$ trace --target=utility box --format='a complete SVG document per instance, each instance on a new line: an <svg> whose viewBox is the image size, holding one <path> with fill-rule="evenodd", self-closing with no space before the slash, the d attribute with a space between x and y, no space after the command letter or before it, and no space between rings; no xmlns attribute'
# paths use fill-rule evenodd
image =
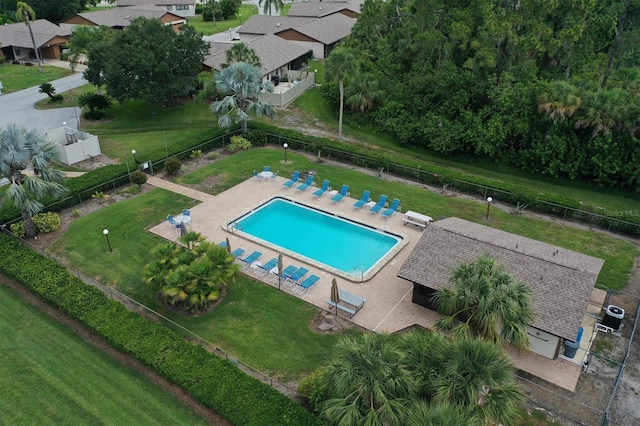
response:
<svg viewBox="0 0 640 426"><path fill-rule="evenodd" d="M573 359L575 356L579 347L579 343L569 341L565 341L564 348L564 356L568 358Z"/></svg>
<svg viewBox="0 0 640 426"><path fill-rule="evenodd" d="M602 324L611 328L616 331L619 330L622 321L624 317L624 313L625 313L624 309L613 305L609 305L606 310L605 315L603 319Z"/></svg>

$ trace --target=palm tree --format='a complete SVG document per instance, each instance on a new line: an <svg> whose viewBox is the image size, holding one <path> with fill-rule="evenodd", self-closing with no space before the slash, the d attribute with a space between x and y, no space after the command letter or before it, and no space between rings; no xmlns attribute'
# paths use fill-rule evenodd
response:
<svg viewBox="0 0 640 426"><path fill-rule="evenodd" d="M241 124L242 135L246 137L249 117L248 113L252 112L259 116L265 115L271 118L275 117L276 112L271 104L259 100L259 96L262 91L273 92L273 84L269 81L263 81L260 69L245 62L237 62L220 71L216 71L213 78L218 92L225 97L221 100L210 103L210 110L218 115L218 125L222 128L230 128L233 114L233 122Z"/></svg>
<svg viewBox="0 0 640 426"><path fill-rule="evenodd" d="M405 364L403 353L388 335L371 333L358 337L346 337L337 344L334 355L330 363L320 371L320 386L328 397L320 406L320 413L331 424L349 425L372 424L402 424L405 412L415 387L415 381Z"/></svg>
<svg viewBox="0 0 640 426"><path fill-rule="evenodd" d="M79 98L78 102L81 107L87 106L89 109L89 111L85 113L85 117L91 119L100 119L105 116L107 111L112 107L112 99L107 95L96 93L83 93Z"/></svg>
<svg viewBox="0 0 640 426"><path fill-rule="evenodd" d="M232 48L226 51L226 63L222 64L222 67L225 68L236 62L245 62L255 67L260 68L261 66L260 58L257 55L254 50L250 48L244 43L235 43Z"/></svg>
<svg viewBox="0 0 640 426"><path fill-rule="evenodd" d="M264 4L263 10L264 14L269 14L267 15L271 16L271 11L272 5L276 12L279 12L284 6L284 4L283 0L259 0L258 5L261 6Z"/></svg>
<svg viewBox="0 0 640 426"><path fill-rule="evenodd" d="M152 253L155 259L145 266L143 273L145 282L157 288L159 293L166 303L189 312L194 312L205 309L220 299L228 286L236 278L238 271L238 265L234 263L234 257L229 254L226 249L204 240L200 234L191 232L183 237L182 241L188 244L187 248L179 247L174 243L166 244L155 249Z"/></svg>
<svg viewBox="0 0 640 426"><path fill-rule="evenodd" d="M562 81L554 81L548 85L538 98L538 108L539 112L544 112L554 123L563 122L569 117L572 117L575 112L581 107L582 100L578 93L578 89L569 83Z"/></svg>
<svg viewBox="0 0 640 426"><path fill-rule="evenodd" d="M31 21L35 20L36 16L34 10L25 2L17 2L16 7L16 16L19 21L23 21L28 27L34 51L37 59L39 72L42 72L42 64L40 58L38 49L36 45L31 25Z"/></svg>
<svg viewBox="0 0 640 426"><path fill-rule="evenodd" d="M448 404L443 404L431 406L423 401L418 401L407 410L407 417L406 426L480 426L484 424L480 419L475 417L469 409Z"/></svg>
<svg viewBox="0 0 640 426"><path fill-rule="evenodd" d="M623 118L625 110L632 100L630 95L624 90L617 88L606 90L602 90L587 94L583 106L577 115L574 128L591 128L592 130L588 143L592 142L595 137L602 133L606 135L610 134L613 129L619 127L623 127Z"/></svg>
<svg viewBox="0 0 640 426"><path fill-rule="evenodd" d="M355 53L353 49L342 47L338 47L332 51L325 64L326 74L329 80L338 80L340 96L339 105L339 120L338 139L342 141L342 132L344 105L344 81L346 77L354 72L356 67L355 62Z"/></svg>
<svg viewBox="0 0 640 426"><path fill-rule="evenodd" d="M446 315L436 323L436 329L450 332L457 337L479 337L494 342L504 341L520 349L528 348L529 342L525 328L532 323L534 318L532 291L530 287L514 279L504 271L504 267L491 257L483 255L474 262L458 266L451 275L451 286L439 289L434 296L439 312Z"/></svg>
<svg viewBox="0 0 640 426"><path fill-rule="evenodd" d="M383 98L383 92L379 87L377 80L373 79L373 74L359 74L355 76L350 92L351 94L346 100L346 102L353 112L359 112L363 114L372 110Z"/></svg>
<svg viewBox="0 0 640 426"><path fill-rule="evenodd" d="M54 143L47 140L45 136L34 130L27 131L12 124L0 131L0 178L6 178L9 182L5 195L5 199L16 206L20 211L25 224L27 237L34 237L38 232L32 220L32 216L44 209L41 200L51 197L55 198L63 196L66 192L63 182L64 176L61 171L50 169L51 163L57 159L57 150ZM32 173L22 173L27 170L32 170Z"/></svg>

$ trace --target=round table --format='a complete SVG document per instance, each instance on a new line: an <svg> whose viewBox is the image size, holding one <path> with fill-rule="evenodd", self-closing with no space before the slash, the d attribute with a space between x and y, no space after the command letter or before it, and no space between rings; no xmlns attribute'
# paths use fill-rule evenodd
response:
<svg viewBox="0 0 640 426"><path fill-rule="evenodd" d="M176 216L175 219L177 223L183 223L187 224L190 222L191 218L191 216L190 215L184 216L186 215L179 215L181 216Z"/></svg>

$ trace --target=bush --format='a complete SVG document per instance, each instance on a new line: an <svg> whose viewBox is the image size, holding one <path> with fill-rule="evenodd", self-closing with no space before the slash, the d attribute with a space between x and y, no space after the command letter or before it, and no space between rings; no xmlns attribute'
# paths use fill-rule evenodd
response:
<svg viewBox="0 0 640 426"><path fill-rule="evenodd" d="M259 130L250 130L247 135L247 139L250 140L253 145L253 146L262 147L267 145L268 143L268 139L267 134L265 131Z"/></svg>
<svg viewBox="0 0 640 426"><path fill-rule="evenodd" d="M131 179L133 183L139 186L140 186L146 183L148 178L146 174L143 172L138 170L132 173L131 174Z"/></svg>
<svg viewBox="0 0 640 426"><path fill-rule="evenodd" d="M236 152L240 150L246 150L252 148L252 142L247 139L241 136L233 136L230 138L231 142L227 148L228 151L232 153Z"/></svg>
<svg viewBox="0 0 640 426"><path fill-rule="evenodd" d="M39 232L45 233L52 232L59 229L61 223L60 216L54 212L49 212L45 213L40 213L33 216L32 219L34 225ZM21 221L11 224L10 229L13 234L22 239L26 234L26 227L25 223L22 219Z"/></svg>
<svg viewBox="0 0 640 426"><path fill-rule="evenodd" d="M171 157L166 160L164 164L166 171L169 175L175 175L180 171L182 164L182 163L179 159L175 157Z"/></svg>
<svg viewBox="0 0 640 426"><path fill-rule="evenodd" d="M57 95L53 95L52 99L51 97L51 102L54 103L61 103L64 99L63 95L59 94L55 94Z"/></svg>

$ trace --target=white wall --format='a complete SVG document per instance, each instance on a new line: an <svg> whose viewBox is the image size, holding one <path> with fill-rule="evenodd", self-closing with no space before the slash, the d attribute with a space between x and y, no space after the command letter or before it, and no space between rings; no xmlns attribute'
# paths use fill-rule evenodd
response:
<svg viewBox="0 0 640 426"><path fill-rule="evenodd" d="M529 350L533 352L551 359L555 359L559 349L560 343L560 337L553 335L532 327L527 327L527 334L529 338L530 346Z"/></svg>

